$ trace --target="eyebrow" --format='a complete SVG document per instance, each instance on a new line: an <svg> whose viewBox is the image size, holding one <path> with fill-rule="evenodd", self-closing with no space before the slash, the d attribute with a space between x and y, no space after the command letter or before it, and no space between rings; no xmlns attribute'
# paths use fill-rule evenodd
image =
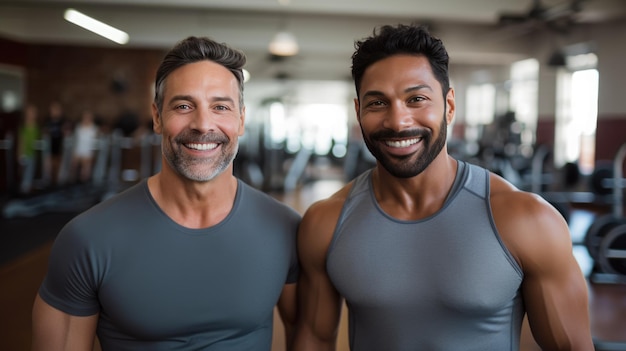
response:
<svg viewBox="0 0 626 351"><path fill-rule="evenodd" d="M222 101L229 102L235 104L235 100L230 97L227 96L223 97L219 97L219 96L211 99L211 101L216 102Z"/></svg>
<svg viewBox="0 0 626 351"><path fill-rule="evenodd" d="M428 90L432 92L433 90L431 86L426 84L423 84L419 85L407 88L404 92L406 93L410 92L424 89Z"/></svg>
<svg viewBox="0 0 626 351"><path fill-rule="evenodd" d="M433 90L431 86L426 84L420 84L422 85L418 85L407 88L403 91L406 93L417 91L425 89L430 91L434 91ZM363 96L363 98L370 97L370 96L375 97L386 96L383 92L375 90L374 90L366 92Z"/></svg>
<svg viewBox="0 0 626 351"><path fill-rule="evenodd" d="M168 103L171 103L175 101L184 100L194 101L195 99L190 95L175 95L168 100Z"/></svg>
<svg viewBox="0 0 626 351"><path fill-rule="evenodd" d="M193 96L189 95L176 95L171 98L170 97L169 103L176 101L185 100L190 101L194 101L196 100ZM227 96L223 97L219 96L211 98L212 103L213 102L219 102L221 101L230 102L234 104L235 102L233 99Z"/></svg>

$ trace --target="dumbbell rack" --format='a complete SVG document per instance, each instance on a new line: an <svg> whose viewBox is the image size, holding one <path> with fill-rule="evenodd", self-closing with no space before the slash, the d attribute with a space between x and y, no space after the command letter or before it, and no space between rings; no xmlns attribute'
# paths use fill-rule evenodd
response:
<svg viewBox="0 0 626 351"><path fill-rule="evenodd" d="M590 280L595 283L626 284L626 272L622 272L621 268L618 270L613 268L610 260L622 260L626 263L626 245L622 244L626 238L626 221L623 210L623 190L626 182L623 177L623 162L626 157L626 144L623 144L618 151L613 162L613 177L610 184L613 190L613 211L612 215L616 223L620 223L609 229L602 237L599 248L598 261L605 272L593 272L590 276ZM612 246L620 239L618 247ZM626 264L621 264L620 267L626 267Z"/></svg>

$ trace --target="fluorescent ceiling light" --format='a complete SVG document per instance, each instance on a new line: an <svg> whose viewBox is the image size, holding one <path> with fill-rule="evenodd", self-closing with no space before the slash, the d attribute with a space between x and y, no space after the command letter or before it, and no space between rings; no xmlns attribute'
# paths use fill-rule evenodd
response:
<svg viewBox="0 0 626 351"><path fill-rule="evenodd" d="M128 34L115 28L70 8L65 11L64 18L68 21L95 33L119 44L125 44L128 42L129 38Z"/></svg>
<svg viewBox="0 0 626 351"><path fill-rule="evenodd" d="M295 36L291 33L286 31L282 31L277 33L269 45L269 52L274 55L281 56L292 56L298 54L299 48L298 43Z"/></svg>

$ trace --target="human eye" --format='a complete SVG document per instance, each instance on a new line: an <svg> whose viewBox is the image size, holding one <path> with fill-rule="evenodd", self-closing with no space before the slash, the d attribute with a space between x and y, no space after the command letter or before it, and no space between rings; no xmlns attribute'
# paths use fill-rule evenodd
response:
<svg viewBox="0 0 626 351"><path fill-rule="evenodd" d="M174 110L180 110L182 111L191 110L192 107L188 104L182 103L178 104L177 103L174 107Z"/></svg>
<svg viewBox="0 0 626 351"><path fill-rule="evenodd" d="M213 110L221 113L224 112L229 112L234 110L235 108L235 101L229 98L222 98L220 99L216 99L212 104L212 108Z"/></svg>
<svg viewBox="0 0 626 351"><path fill-rule="evenodd" d="M380 100L372 100L367 102L366 102L365 106L369 108L377 108L382 107L386 105L384 101Z"/></svg>
<svg viewBox="0 0 626 351"><path fill-rule="evenodd" d="M411 103L419 103L426 100L427 99L423 96L419 95L420 96L414 96L410 97L408 101Z"/></svg>
<svg viewBox="0 0 626 351"><path fill-rule="evenodd" d="M230 107L226 105L219 105L215 106L215 109L221 111L226 111L230 110Z"/></svg>

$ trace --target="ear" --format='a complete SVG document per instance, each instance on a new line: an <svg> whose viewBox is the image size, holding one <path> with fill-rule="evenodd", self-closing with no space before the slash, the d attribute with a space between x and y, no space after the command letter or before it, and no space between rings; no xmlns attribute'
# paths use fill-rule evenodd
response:
<svg viewBox="0 0 626 351"><path fill-rule="evenodd" d="M354 98L354 105L357 121L359 124L360 122L360 104L358 98Z"/></svg>
<svg viewBox="0 0 626 351"><path fill-rule="evenodd" d="M153 130L156 134L162 134L162 128L163 130L162 124L162 120L159 114L158 107L157 109L156 103L153 102L151 112L152 112Z"/></svg>
<svg viewBox="0 0 626 351"><path fill-rule="evenodd" d="M447 94L446 95L446 106L447 110L445 113L447 123L449 126L452 122L454 118L455 114L455 93L453 88L450 88Z"/></svg>
<svg viewBox="0 0 626 351"><path fill-rule="evenodd" d="M246 108L244 105L241 110L240 120L239 133L238 135L241 136L244 134L245 130L245 120Z"/></svg>

